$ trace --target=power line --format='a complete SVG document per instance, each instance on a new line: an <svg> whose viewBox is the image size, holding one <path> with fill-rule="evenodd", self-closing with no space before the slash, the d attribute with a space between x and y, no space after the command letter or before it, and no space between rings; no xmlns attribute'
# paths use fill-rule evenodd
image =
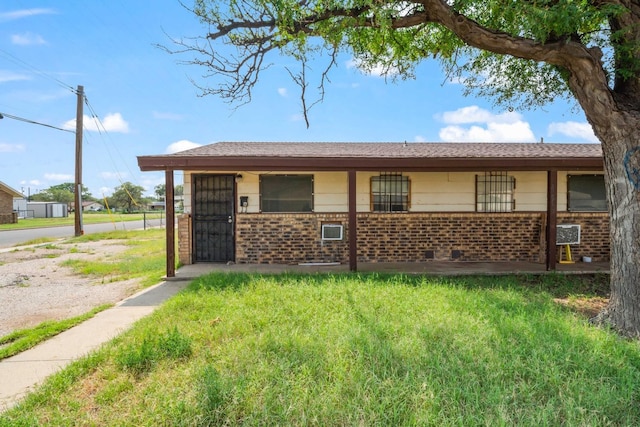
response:
<svg viewBox="0 0 640 427"><path fill-rule="evenodd" d="M73 133L75 133L75 131L67 129L60 128L55 126L38 122L28 119L16 116L6 113L4 113L0 112L0 119L1 119L5 117L24 122L38 125L58 130Z"/></svg>
<svg viewBox="0 0 640 427"><path fill-rule="evenodd" d="M90 112L91 118L95 121L97 129L101 138L103 139L104 147L110 159L116 173L118 181L119 181L123 189L125 190L136 205L139 203L133 198L126 187L123 187L125 183L112 153L109 147L109 143L111 143L120 160L128 172L134 182L137 181L136 176L132 171L115 144L113 144L110 133L106 128L86 96L85 99L85 103Z"/></svg>
<svg viewBox="0 0 640 427"><path fill-rule="evenodd" d="M75 88L56 78L42 71L35 67L20 59L8 52L0 48L0 53L6 57L11 61L19 65L24 68L29 70L41 76L54 82L60 86L75 93L77 93Z"/></svg>

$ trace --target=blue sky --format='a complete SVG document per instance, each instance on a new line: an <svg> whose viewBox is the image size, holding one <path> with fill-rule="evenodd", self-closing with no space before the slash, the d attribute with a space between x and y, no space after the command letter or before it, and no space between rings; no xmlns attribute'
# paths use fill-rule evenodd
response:
<svg viewBox="0 0 640 427"><path fill-rule="evenodd" d="M154 45L172 46L168 36L175 38L203 35L206 29L175 0L46 1L30 0L4 0L0 5L0 112L57 127L74 129L76 98L73 89L82 84L87 98L83 154L83 183L95 197L109 196L114 188L127 181L144 187L150 196L156 184L164 183L164 174L138 171L137 155L162 154L219 141L420 142L538 142L597 142L581 111L563 101L534 111L504 111L492 108L491 100L463 96L463 89L459 83L448 82L435 61L428 61L419 66L416 79L392 83L377 75L362 73L348 54L340 56L337 68L332 71L324 102L314 106L310 113L311 127L307 129L301 114L298 89L284 67L296 66L289 58L272 56L273 66L265 72L250 104L236 108L213 96L201 97L190 79L201 82L206 70L179 63L190 57L169 54ZM0 120L0 180L27 195L74 179L75 134L7 118Z"/></svg>

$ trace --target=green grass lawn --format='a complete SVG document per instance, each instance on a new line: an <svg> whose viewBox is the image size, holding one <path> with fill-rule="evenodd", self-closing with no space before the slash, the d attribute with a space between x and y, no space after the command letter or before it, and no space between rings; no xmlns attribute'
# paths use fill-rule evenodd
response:
<svg viewBox="0 0 640 427"><path fill-rule="evenodd" d="M87 241L100 241L106 244L110 241L117 241L130 247L126 251L110 258L99 258L95 260L89 260L71 259L60 264L69 267L79 274L101 278L103 282L119 281L134 278L141 278L141 285L145 287L159 283L166 273L166 255L165 242L166 230L159 228L144 230L122 230L100 233L94 233L70 239L65 243L70 244Z"/></svg>
<svg viewBox="0 0 640 427"><path fill-rule="evenodd" d="M553 300L559 297L589 299L606 280L557 276L436 278L396 275L285 275L267 276L219 273L204 276L110 344L58 374L16 408L0 416L0 425L133 425L137 426L256 425L412 425L455 426L496 425L567 426L640 425L640 344L589 325L586 317Z"/></svg>
<svg viewBox="0 0 640 427"><path fill-rule="evenodd" d="M0 231L5 230L10 230L30 228L37 228L63 226L69 226L74 225L75 218L74 213L70 213L68 217L62 218L38 218L20 219L16 224L0 224ZM142 213L124 214L121 213L91 212L82 214L83 224L89 224L113 222L117 223L125 221L131 221L142 220L146 216ZM165 212L154 212L150 213L146 213L147 220L153 219L166 218Z"/></svg>

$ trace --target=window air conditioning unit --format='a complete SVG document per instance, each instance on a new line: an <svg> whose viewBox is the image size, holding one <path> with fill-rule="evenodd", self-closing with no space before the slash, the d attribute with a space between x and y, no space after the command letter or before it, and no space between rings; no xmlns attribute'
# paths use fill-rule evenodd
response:
<svg viewBox="0 0 640 427"><path fill-rule="evenodd" d="M322 240L343 240L343 225L339 224L323 224L321 230L321 234Z"/></svg>
<svg viewBox="0 0 640 427"><path fill-rule="evenodd" d="M557 229L556 238L556 245L575 245L580 244L580 238L581 226L578 224L560 224L555 228Z"/></svg>

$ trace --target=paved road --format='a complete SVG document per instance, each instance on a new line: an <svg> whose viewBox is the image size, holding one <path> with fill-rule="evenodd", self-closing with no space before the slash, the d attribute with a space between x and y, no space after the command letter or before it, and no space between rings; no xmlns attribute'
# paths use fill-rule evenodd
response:
<svg viewBox="0 0 640 427"><path fill-rule="evenodd" d="M0 248L11 247L27 241L39 238L64 238L73 237L75 233L75 226L63 226L61 227L54 227L0 231ZM137 221L128 221L111 223L91 224L84 224L84 234L112 231L125 229L130 230L145 228L144 220ZM146 227L150 227L164 226L166 223L165 218L160 219L146 220Z"/></svg>

